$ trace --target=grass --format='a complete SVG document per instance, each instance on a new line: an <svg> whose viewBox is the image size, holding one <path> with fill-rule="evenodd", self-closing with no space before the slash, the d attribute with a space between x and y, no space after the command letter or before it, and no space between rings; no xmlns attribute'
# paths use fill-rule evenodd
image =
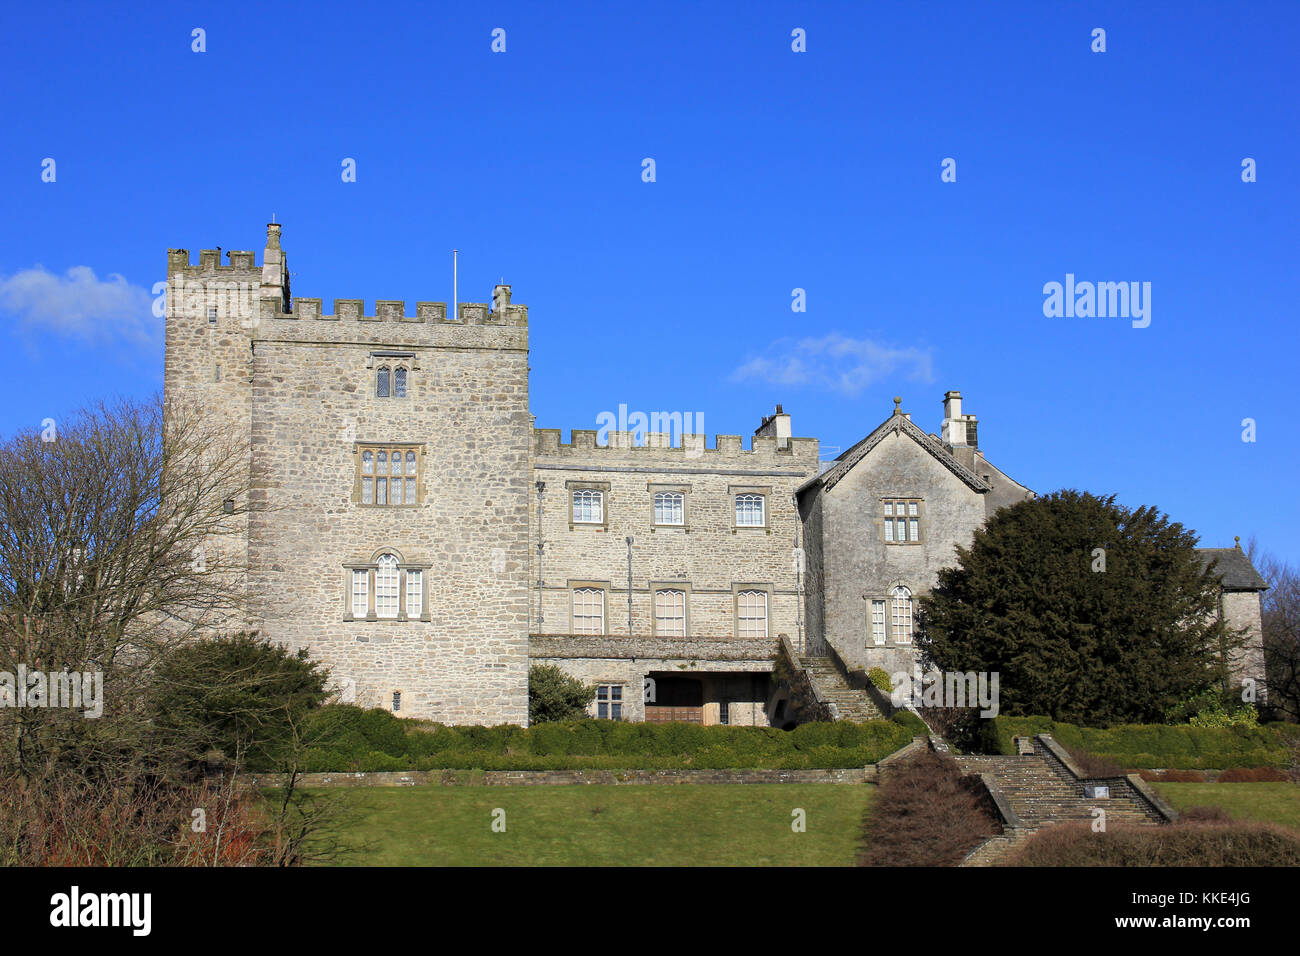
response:
<svg viewBox="0 0 1300 956"><path fill-rule="evenodd" d="M1193 806L1220 806L1234 819L1277 823L1300 830L1300 786L1290 783L1162 783L1152 784L1179 812Z"/></svg>
<svg viewBox="0 0 1300 956"><path fill-rule="evenodd" d="M357 788L340 792L357 814L342 838L360 851L348 862L355 865L426 866L765 866L852 866L857 851L863 814L876 788L848 784L730 785L586 785L570 786ZM805 810L806 832L792 831L793 809ZM506 832L492 831L493 810L504 809Z"/></svg>

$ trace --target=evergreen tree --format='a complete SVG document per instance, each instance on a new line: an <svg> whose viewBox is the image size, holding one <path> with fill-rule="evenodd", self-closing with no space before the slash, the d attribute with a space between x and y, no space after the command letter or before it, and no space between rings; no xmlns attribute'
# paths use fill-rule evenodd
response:
<svg viewBox="0 0 1300 956"><path fill-rule="evenodd" d="M947 671L983 671L1000 673L1000 713L1010 715L1046 715L1058 720L1099 727L1124 722L1158 722L1190 695L1227 686L1226 653L1245 639L1228 631L1218 615L1219 582L1195 554L1196 536L1151 506L1130 510L1107 497L1066 490L1001 509L976 533L970 548L957 548L958 566L941 570L933 592L919 600L918 639L926 664Z"/></svg>
<svg viewBox="0 0 1300 956"><path fill-rule="evenodd" d="M555 665L533 665L529 673L529 721L531 726L545 722L583 719L586 715L586 708L595 697L597 688L568 675Z"/></svg>

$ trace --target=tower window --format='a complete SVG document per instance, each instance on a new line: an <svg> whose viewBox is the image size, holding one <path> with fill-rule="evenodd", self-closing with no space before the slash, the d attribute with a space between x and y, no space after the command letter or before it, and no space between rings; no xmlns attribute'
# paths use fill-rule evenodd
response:
<svg viewBox="0 0 1300 956"><path fill-rule="evenodd" d="M396 553L386 551L379 554L373 564L345 565L347 572L346 618L353 620L382 620L386 621L427 620L423 590L424 566L408 567Z"/></svg>
<svg viewBox="0 0 1300 956"><path fill-rule="evenodd" d="M353 500L365 505L414 506L418 504L418 490L420 455L418 449L410 446L392 446L362 445L357 456L356 475Z"/></svg>
<svg viewBox="0 0 1300 956"><path fill-rule="evenodd" d="M376 383L376 397L383 398L389 397L390 391L390 383L391 371L388 366L382 366L377 370Z"/></svg>

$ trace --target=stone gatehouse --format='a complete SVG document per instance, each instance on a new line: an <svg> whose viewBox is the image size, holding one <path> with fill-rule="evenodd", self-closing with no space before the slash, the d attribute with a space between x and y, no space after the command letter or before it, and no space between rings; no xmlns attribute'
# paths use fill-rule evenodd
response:
<svg viewBox="0 0 1300 956"><path fill-rule="evenodd" d="M196 266L185 249L168 250L165 389L169 401L194 402L234 431L249 451L250 499L235 506L222 547L239 569L244 605L232 627L254 629L326 663L343 700L450 723L526 723L528 666L548 662L599 687L593 717L763 725L783 722L773 672L783 638L796 656L833 654L851 668L911 669L914 602L991 512L1033 494L984 457L976 417L963 412L960 392L946 393L939 433L926 433L900 406L834 462L821 461L818 439L793 436L790 416L778 405L750 437L573 430L567 444L559 430L533 427L529 403L527 307L512 303L510 285L495 286L490 304L418 302L409 316L403 302L336 299L327 313L320 299L292 297L279 224L271 224L260 268L253 252L202 250ZM1224 612L1256 637L1241 667L1256 665L1261 581L1239 550L1226 558Z"/></svg>

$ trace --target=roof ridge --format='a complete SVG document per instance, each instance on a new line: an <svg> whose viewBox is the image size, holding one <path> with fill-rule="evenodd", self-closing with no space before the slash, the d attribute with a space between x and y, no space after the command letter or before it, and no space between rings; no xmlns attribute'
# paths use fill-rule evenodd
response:
<svg viewBox="0 0 1300 956"><path fill-rule="evenodd" d="M841 480L844 476L891 432L901 431L916 441L937 460L976 491L988 491L992 487L972 471L956 460L943 444L930 436L903 414L897 412L885 420L863 439L841 455L837 460L837 464L815 480L828 490Z"/></svg>

